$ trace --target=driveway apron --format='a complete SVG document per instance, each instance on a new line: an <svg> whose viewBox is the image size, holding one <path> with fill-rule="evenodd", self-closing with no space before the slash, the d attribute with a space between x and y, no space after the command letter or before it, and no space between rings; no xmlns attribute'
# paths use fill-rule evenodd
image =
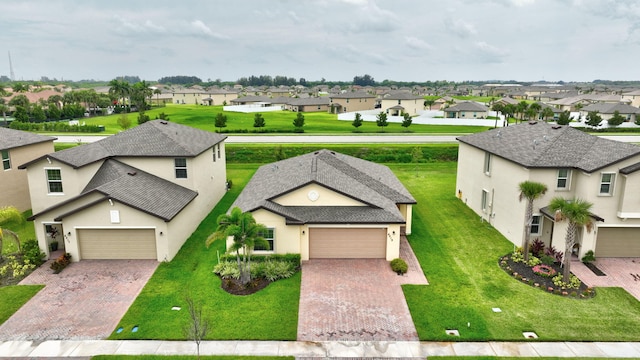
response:
<svg viewBox="0 0 640 360"><path fill-rule="evenodd" d="M571 261L571 272L589 286L594 287L620 287L624 289L640 301L640 258L598 258L594 264L606 275L598 276L580 261Z"/></svg>
<svg viewBox="0 0 640 360"><path fill-rule="evenodd" d="M20 309L0 327L0 340L19 340L102 339L108 337L153 273L159 264L156 260L85 260L68 265L60 274L53 274L48 261L22 281L20 285L37 284L45 284L45 287Z"/></svg>
<svg viewBox="0 0 640 360"><path fill-rule="evenodd" d="M383 259L313 259L302 264L302 277L297 338L301 341L327 341L332 340L355 341L414 341L419 339L401 288L401 284L411 283L418 284L428 284L407 242L404 238L401 248L404 259L408 247L412 259L407 259L410 266L408 274L404 276L398 276L390 269L389 262Z"/></svg>

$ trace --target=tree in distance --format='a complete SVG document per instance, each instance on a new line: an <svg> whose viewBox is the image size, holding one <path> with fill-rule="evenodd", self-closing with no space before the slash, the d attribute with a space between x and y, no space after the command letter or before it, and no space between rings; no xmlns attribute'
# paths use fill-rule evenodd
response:
<svg viewBox="0 0 640 360"><path fill-rule="evenodd" d="M388 126L387 118L387 114L384 112L380 112L376 117L376 123L378 127L380 127L382 132L384 132L384 127Z"/></svg>
<svg viewBox="0 0 640 360"><path fill-rule="evenodd" d="M352 125L355 129L354 132L360 132L359 127L362 126L363 122L362 117L360 113L355 113L355 115Z"/></svg>
<svg viewBox="0 0 640 360"><path fill-rule="evenodd" d="M295 126L294 132L300 133L304 132L303 125L304 127L305 122L304 115L300 112L298 112L293 122L294 128Z"/></svg>
<svg viewBox="0 0 640 360"><path fill-rule="evenodd" d="M254 118L254 122L253 127L258 128L266 127L265 126L265 120L261 113L255 113Z"/></svg>
<svg viewBox="0 0 640 360"><path fill-rule="evenodd" d="M227 116L226 115L222 113L218 113L215 118L215 127L220 128L220 129L227 126L226 124L227 120Z"/></svg>

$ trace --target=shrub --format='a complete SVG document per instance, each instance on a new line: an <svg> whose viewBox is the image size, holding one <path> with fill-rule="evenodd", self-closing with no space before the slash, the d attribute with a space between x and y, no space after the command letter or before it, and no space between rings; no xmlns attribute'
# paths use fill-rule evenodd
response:
<svg viewBox="0 0 640 360"><path fill-rule="evenodd" d="M4 266L0 267L0 276L4 276L8 274L14 278L19 278L24 277L27 273L36 268L36 265L32 263L27 259L22 259L22 263L15 255L8 255L7 258L7 262Z"/></svg>
<svg viewBox="0 0 640 360"><path fill-rule="evenodd" d="M538 258L534 256L531 256L527 263L527 265L531 267L541 264L541 260Z"/></svg>
<svg viewBox="0 0 640 360"><path fill-rule="evenodd" d="M563 289L577 289L579 288L581 283L580 279L575 276L576 275L571 274L569 283L564 282L563 280L563 276L560 274L552 278L553 284Z"/></svg>
<svg viewBox="0 0 640 360"><path fill-rule="evenodd" d="M555 247L551 246L551 247L545 249L545 255L553 257L555 262L559 263L562 261L563 253L563 252L556 250Z"/></svg>
<svg viewBox="0 0 640 360"><path fill-rule="evenodd" d="M24 242L22 246L23 258L25 262L28 261L36 266L40 266L44 261L45 253L41 251L39 246L37 240L31 239Z"/></svg>
<svg viewBox="0 0 640 360"><path fill-rule="evenodd" d="M230 261L222 261L214 266L213 272L219 275L223 279L227 279L231 278L235 279L239 279L240 273L236 262Z"/></svg>
<svg viewBox="0 0 640 360"><path fill-rule="evenodd" d="M56 259L50 266L52 270L54 270L54 274L60 273L64 268L70 264L71 260L71 254L67 253L65 253Z"/></svg>
<svg viewBox="0 0 640 360"><path fill-rule="evenodd" d="M545 245L543 241L538 238L536 238L531 244L530 250L532 254L539 257L540 256L544 254Z"/></svg>
<svg viewBox="0 0 640 360"><path fill-rule="evenodd" d="M588 263L592 262L596 260L593 250L590 250L586 252L582 259L582 262L587 263Z"/></svg>
<svg viewBox="0 0 640 360"><path fill-rule="evenodd" d="M555 262L555 258L551 256L547 255L544 255L540 257L541 263L547 265L553 265Z"/></svg>
<svg viewBox="0 0 640 360"><path fill-rule="evenodd" d="M292 277L296 272L299 264L294 262L280 259L269 259L271 260L264 261L252 262L251 269L251 274L253 278L264 278L272 282L277 280ZM223 279L240 279L240 273L238 269L237 262L233 261L221 261L220 263L214 266L213 272L219 275Z"/></svg>
<svg viewBox="0 0 640 360"><path fill-rule="evenodd" d="M395 272L400 275L406 273L408 270L408 266L406 262L402 259L400 258L395 258L397 259L393 259L390 263L391 269Z"/></svg>
<svg viewBox="0 0 640 360"><path fill-rule="evenodd" d="M296 267L293 263L285 261L267 261L263 263L263 269L262 276L270 281L275 281L281 279L288 278L292 276L296 273Z"/></svg>
<svg viewBox="0 0 640 360"><path fill-rule="evenodd" d="M552 267L548 265L541 264L533 267L532 270L534 273L540 275L544 277L552 277L556 275L556 270L552 268Z"/></svg>
<svg viewBox="0 0 640 360"><path fill-rule="evenodd" d="M524 256L522 253L522 252L516 250L511 256L512 261L516 263L520 263L524 262Z"/></svg>

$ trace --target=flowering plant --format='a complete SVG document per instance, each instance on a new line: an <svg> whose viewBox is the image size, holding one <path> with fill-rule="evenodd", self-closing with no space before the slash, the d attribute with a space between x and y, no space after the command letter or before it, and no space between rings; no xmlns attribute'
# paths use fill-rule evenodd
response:
<svg viewBox="0 0 640 360"><path fill-rule="evenodd" d="M545 277L552 277L556 274L556 270L551 267L551 266L543 264L540 264L533 267L532 270L534 273Z"/></svg>

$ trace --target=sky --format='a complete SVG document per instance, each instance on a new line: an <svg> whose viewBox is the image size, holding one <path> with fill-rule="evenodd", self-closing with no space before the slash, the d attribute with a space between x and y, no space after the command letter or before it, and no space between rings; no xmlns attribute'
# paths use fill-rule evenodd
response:
<svg viewBox="0 0 640 360"><path fill-rule="evenodd" d="M110 80L122 75L139 76L142 80L155 81L164 76L186 75L208 80L232 81L253 75L283 76L315 80L351 81L355 76L370 75L377 81L482 81L486 80L549 81L640 80L640 0L293 0L195 1L81 0L1 0L0 5L0 61L0 75L10 76L9 51L16 80L39 80L43 76L60 80Z"/></svg>

